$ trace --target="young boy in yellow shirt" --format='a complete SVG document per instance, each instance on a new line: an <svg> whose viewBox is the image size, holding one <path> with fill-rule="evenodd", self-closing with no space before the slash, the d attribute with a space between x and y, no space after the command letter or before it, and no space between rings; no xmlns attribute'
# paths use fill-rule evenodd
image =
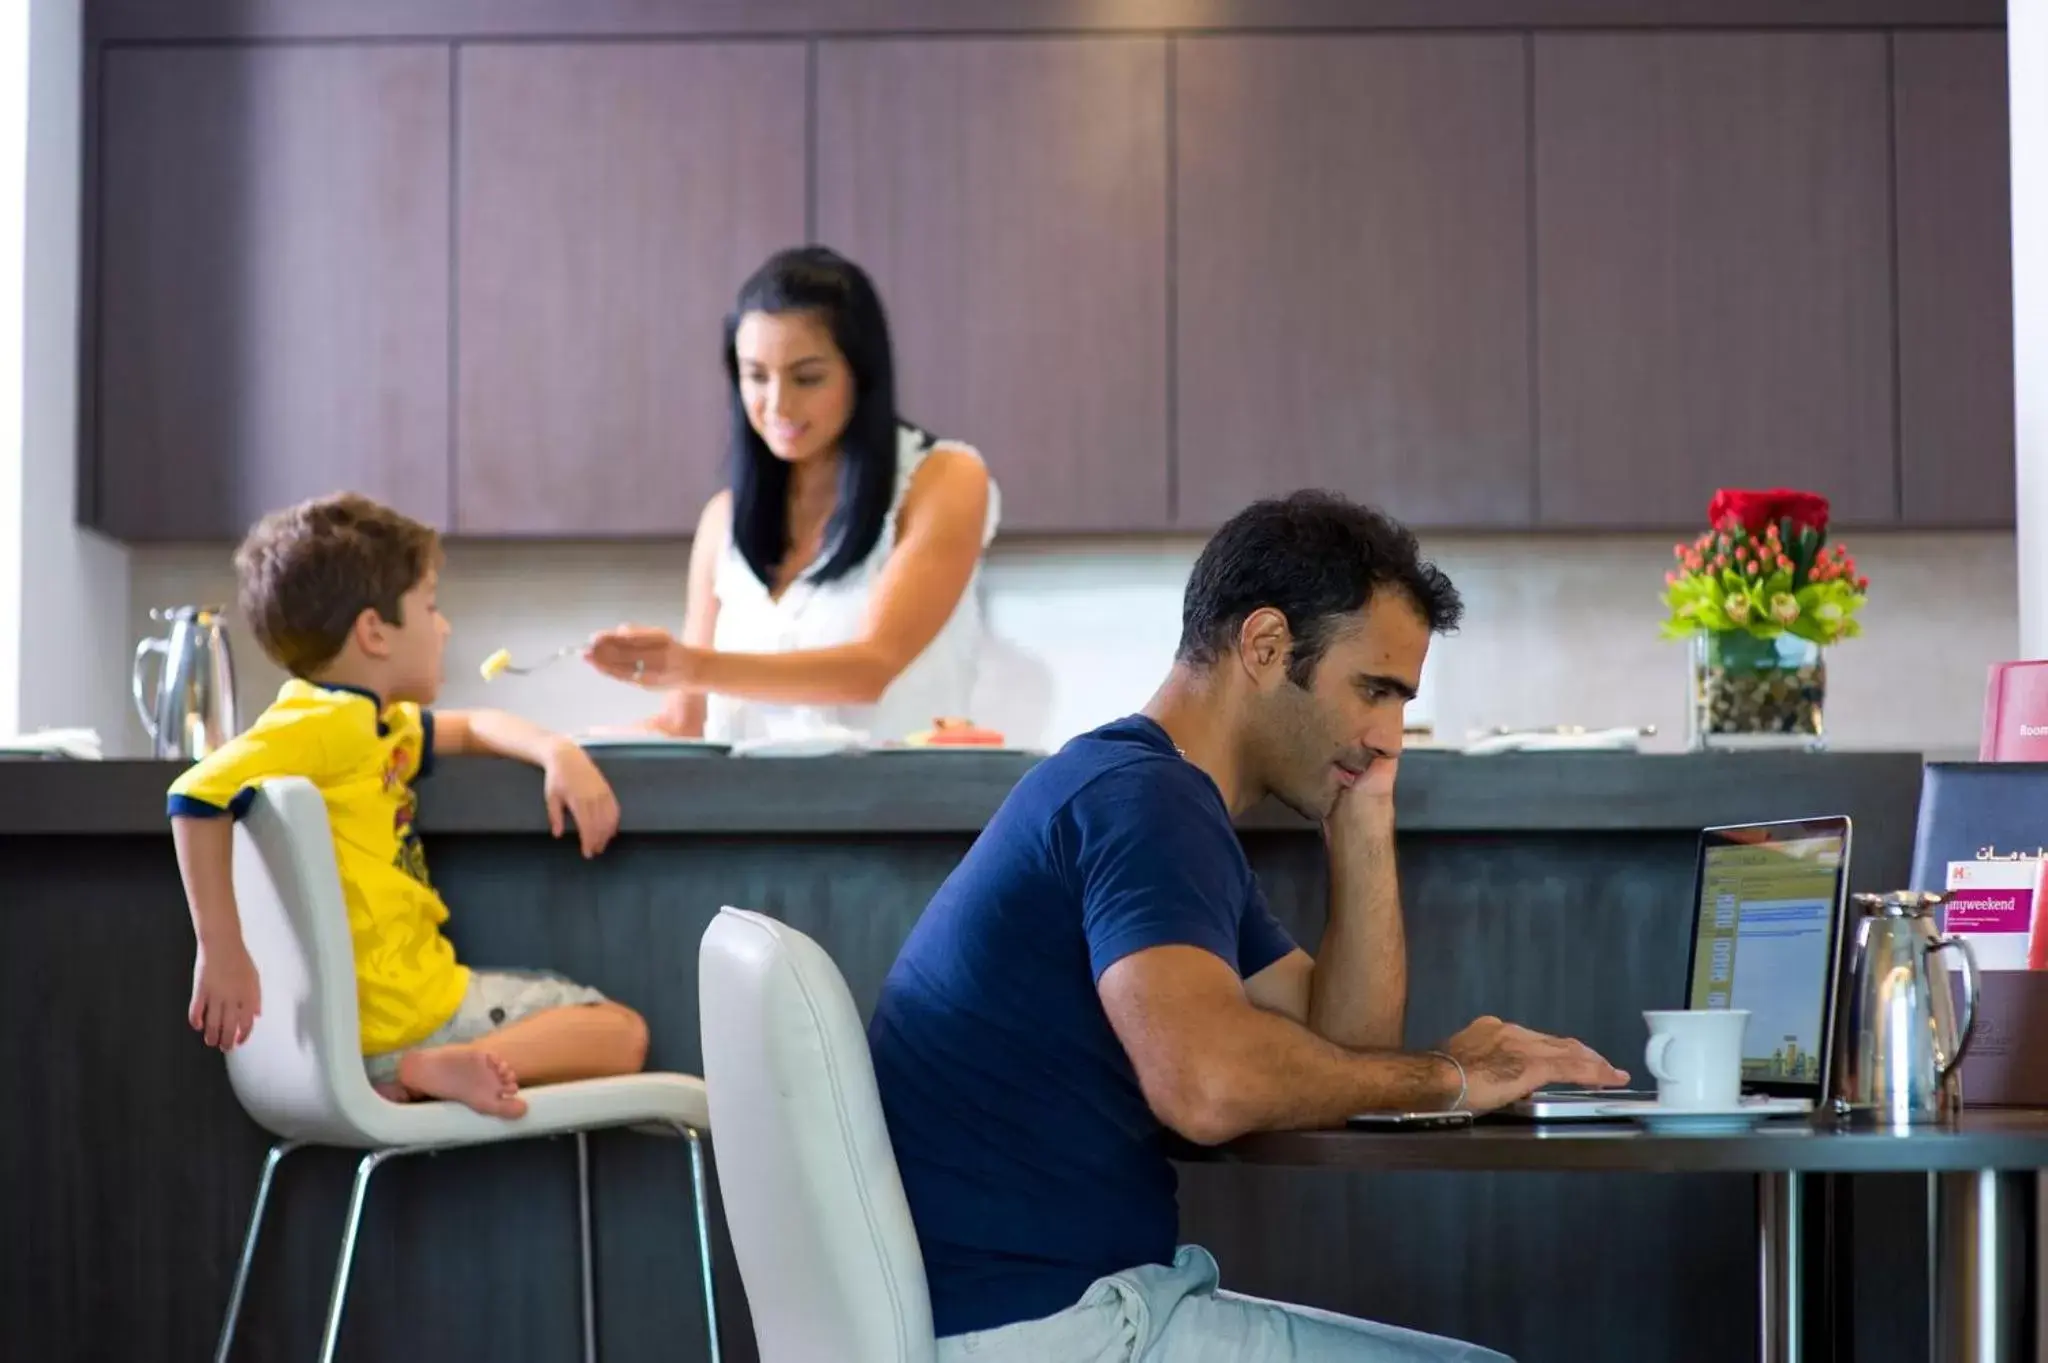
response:
<svg viewBox="0 0 2048 1363"><path fill-rule="evenodd" d="M369 1078L388 1099L449 1098L486 1113L515 1118L526 1110L519 1086L638 1071L644 1063L648 1032L638 1013L552 974L471 970L459 963L441 927L449 911L430 883L414 820L413 782L429 774L438 755L481 752L522 759L542 769L551 825L558 837L573 818L586 857L599 853L618 829L618 808L609 784L577 744L497 710L433 712L449 628L435 601L442 550L435 531L361 496L336 493L273 514L258 524L236 554L240 610L266 654L292 677L251 728L181 775L170 789L169 814L198 946L189 1023L224 1052L245 1041L260 1011L260 982L242 939L232 882L232 826L264 779L307 777L325 797L353 940L363 1049Z"/></svg>

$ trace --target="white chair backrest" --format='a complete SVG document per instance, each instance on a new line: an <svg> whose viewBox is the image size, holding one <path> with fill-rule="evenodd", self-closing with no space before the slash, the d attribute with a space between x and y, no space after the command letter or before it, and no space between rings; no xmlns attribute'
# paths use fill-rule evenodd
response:
<svg viewBox="0 0 2048 1363"><path fill-rule="evenodd" d="M248 1040L227 1055L227 1070L237 1098L255 1121L278 1136L344 1146L367 1145L363 1125L379 1102L362 1066L352 940L324 800L311 783L297 776L265 782L235 830L233 883L245 942L260 976L261 1012Z"/></svg>
<svg viewBox="0 0 2048 1363"><path fill-rule="evenodd" d="M923 1262L882 1113L864 1030L845 981L826 953L804 933L755 913L725 907L702 938L699 967L701 1034L719 1185L763 1363L810 1363L827 1358L853 1363L929 1363L936 1352Z"/></svg>

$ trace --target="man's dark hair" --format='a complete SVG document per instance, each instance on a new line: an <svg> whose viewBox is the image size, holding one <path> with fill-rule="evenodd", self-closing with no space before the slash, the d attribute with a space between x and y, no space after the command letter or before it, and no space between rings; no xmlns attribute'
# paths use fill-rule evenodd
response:
<svg viewBox="0 0 2048 1363"><path fill-rule="evenodd" d="M1379 593L1393 589L1410 599L1435 634L1456 629L1464 604L1447 576L1421 557L1415 536L1404 526L1379 511L1328 492L1300 491L1285 498L1256 502L1232 518L1208 542L1194 566L1184 596L1182 633L1176 659L1191 665L1208 665L1229 650L1248 615L1270 606L1284 616L1294 639L1287 672L1293 683L1306 689L1339 621L1362 610Z"/></svg>

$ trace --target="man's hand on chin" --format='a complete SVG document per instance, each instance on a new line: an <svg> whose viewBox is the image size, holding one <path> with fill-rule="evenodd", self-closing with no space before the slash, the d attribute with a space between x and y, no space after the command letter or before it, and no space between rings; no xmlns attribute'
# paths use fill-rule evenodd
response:
<svg viewBox="0 0 2048 1363"><path fill-rule="evenodd" d="M1365 796L1391 803L1397 775L1399 759L1398 755L1377 757L1349 794L1356 796Z"/></svg>
<svg viewBox="0 0 2048 1363"><path fill-rule="evenodd" d="M1393 825L1393 795L1398 769L1398 757L1382 757L1374 760L1355 785L1341 792L1324 825L1326 836L1335 843L1358 837L1383 838L1391 833Z"/></svg>

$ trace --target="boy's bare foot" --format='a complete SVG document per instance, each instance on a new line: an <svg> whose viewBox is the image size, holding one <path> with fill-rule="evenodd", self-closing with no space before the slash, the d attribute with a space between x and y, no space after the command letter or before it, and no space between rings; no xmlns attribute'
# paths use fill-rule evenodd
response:
<svg viewBox="0 0 2048 1363"><path fill-rule="evenodd" d="M511 1068L493 1054L465 1045L453 1045L409 1052L400 1059L398 1078L408 1091L419 1096L457 1101L483 1114L512 1118L524 1115L528 1105L519 1095L517 1080Z"/></svg>

